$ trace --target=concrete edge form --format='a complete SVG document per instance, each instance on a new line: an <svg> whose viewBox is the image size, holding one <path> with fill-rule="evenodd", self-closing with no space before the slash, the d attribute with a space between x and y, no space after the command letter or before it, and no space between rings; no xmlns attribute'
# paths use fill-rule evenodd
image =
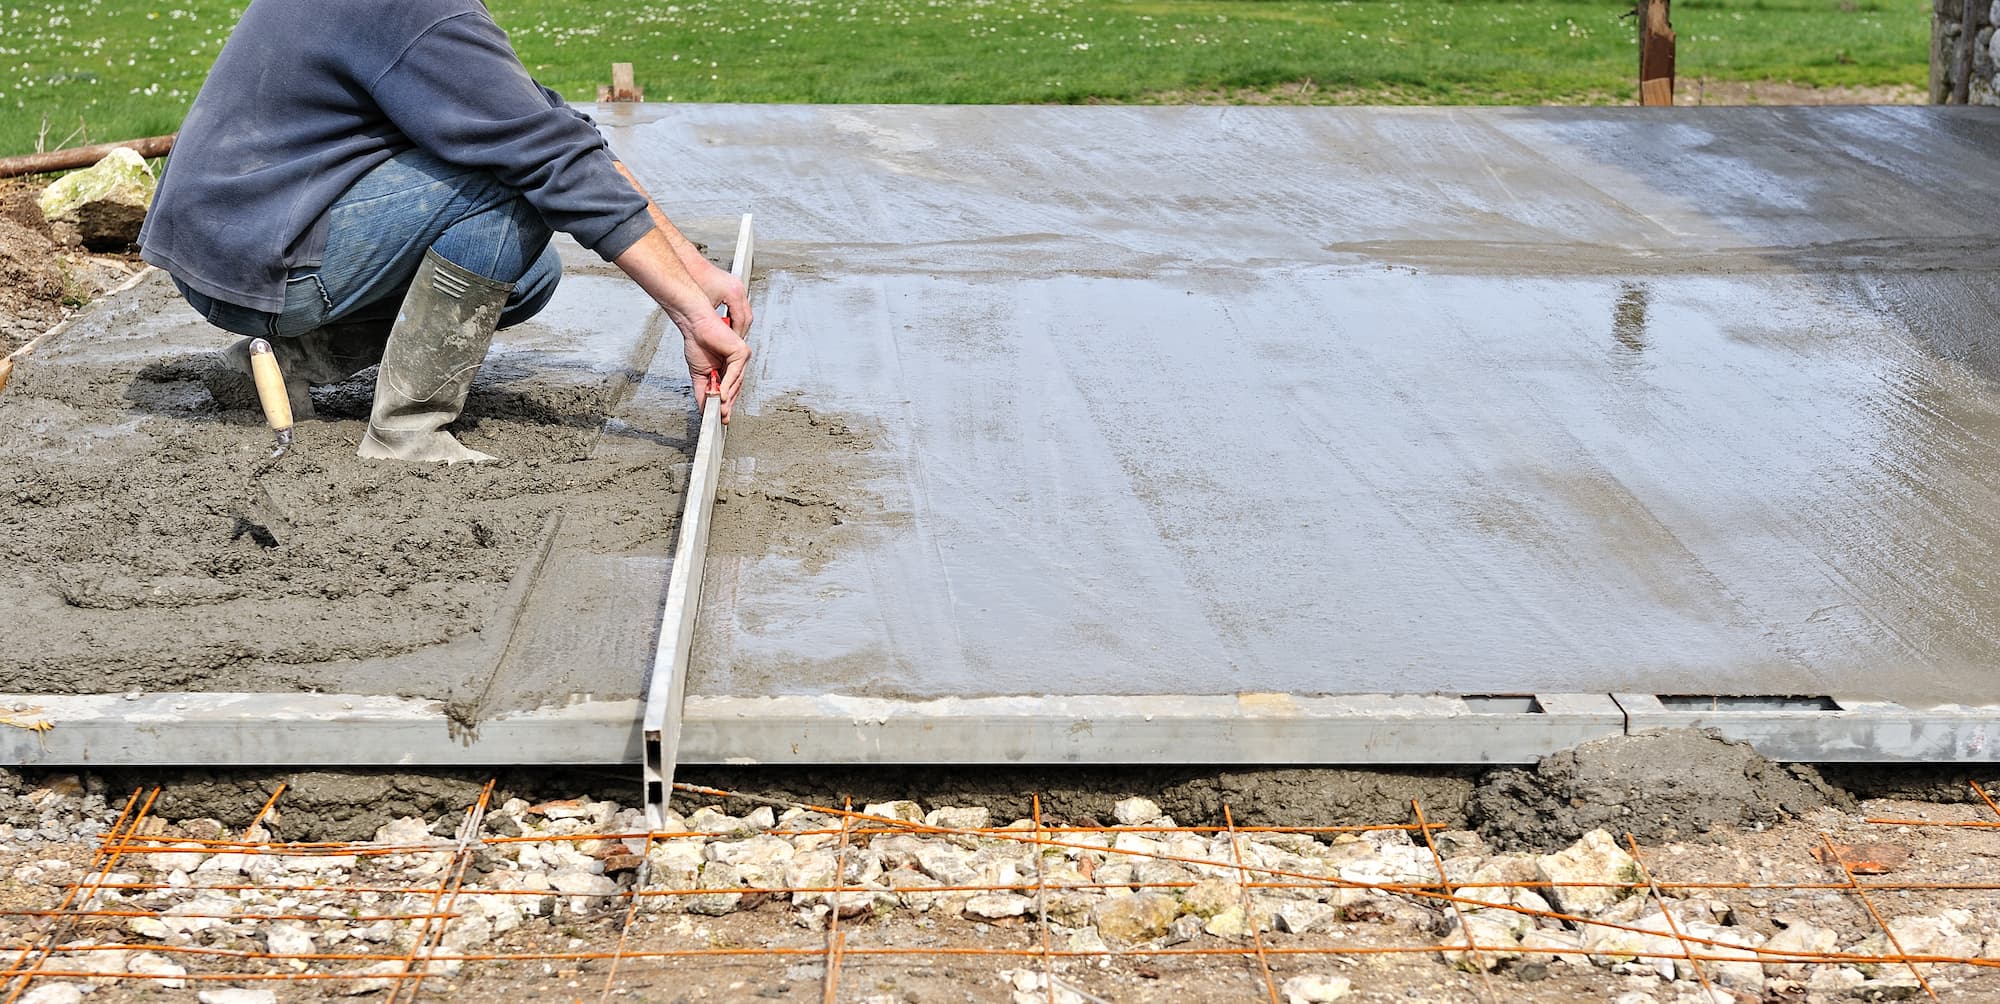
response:
<svg viewBox="0 0 2000 1004"><path fill-rule="evenodd" d="M1482 697L1244 694L979 698L908 701L840 696L688 697L684 709L679 762L709 764L997 764L1078 763L1357 765L1524 763L1583 742L1666 727L1713 728L1775 760L1806 762L1990 762L2000 725L2000 707L1913 709L1894 704L1814 698L1703 698L1586 694ZM628 765L642 760L640 701L591 700L491 718L468 730L451 723L439 702L394 697L321 694L164 693L139 695L0 695L0 763L18 766L347 766Z"/></svg>
<svg viewBox="0 0 2000 1004"><path fill-rule="evenodd" d="M0 695L0 719L15 727L0 729L0 762L10 765L187 766L330 765L371 766L434 766L530 763L565 764L631 763L639 758L639 701L590 701L495 717L467 730L451 723L439 702L394 697L326 694L157 693L140 695Z"/></svg>
<svg viewBox="0 0 2000 1004"><path fill-rule="evenodd" d="M691 465L679 535L662 612L662 625L643 710L642 787L649 825L662 829L681 739L681 714L702 584L703 565L727 430L720 418L720 396L711 396L704 402L696 449ZM747 287L754 255L753 217L745 213L741 218L731 273Z"/></svg>
<svg viewBox="0 0 2000 1004"><path fill-rule="evenodd" d="M1918 709L1890 702L1856 700L1822 696L1719 698L1715 697L1614 694L1614 698L1625 713L1628 734L1663 728L1709 728L1729 739L1747 742L1772 760L1823 762L1989 762L2000 760L2000 706L1951 705Z"/></svg>
<svg viewBox="0 0 2000 1004"><path fill-rule="evenodd" d="M1288 764L1526 763L1582 742L1623 734L1625 716L1608 696L1587 694L1481 698L1404 695L1305 696L1255 693L1217 696L1113 696L954 698L923 701L899 701L838 696L689 698L685 714L683 759L690 762L765 763L927 764L1143 763Z"/></svg>

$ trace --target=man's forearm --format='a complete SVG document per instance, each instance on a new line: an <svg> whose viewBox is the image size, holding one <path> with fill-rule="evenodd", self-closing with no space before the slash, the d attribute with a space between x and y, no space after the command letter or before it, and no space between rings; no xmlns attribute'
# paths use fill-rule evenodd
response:
<svg viewBox="0 0 2000 1004"><path fill-rule="evenodd" d="M678 229L664 213L622 161L614 160L614 166L633 188L647 200L649 213L657 229L666 239L672 251L685 267L693 259L701 259L701 253Z"/></svg>
<svg viewBox="0 0 2000 1004"><path fill-rule="evenodd" d="M616 258L614 263L640 286L669 316L684 333L688 332L696 315L713 310L706 295L692 277L680 257L673 249L669 236L670 228L662 228L648 234Z"/></svg>

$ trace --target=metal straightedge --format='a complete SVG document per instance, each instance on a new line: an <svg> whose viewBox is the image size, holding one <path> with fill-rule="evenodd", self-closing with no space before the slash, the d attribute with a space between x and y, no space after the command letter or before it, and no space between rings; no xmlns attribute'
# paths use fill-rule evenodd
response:
<svg viewBox="0 0 2000 1004"><path fill-rule="evenodd" d="M681 736L682 709L701 590L704 559L723 452L726 429L720 418L720 395L711 395L703 404L701 426L689 476L679 534L663 608L660 639L649 681L642 722L642 789L649 825L657 830L664 826L666 805L673 779ZM748 287L754 253L752 215L741 217L731 273Z"/></svg>
<svg viewBox="0 0 2000 1004"><path fill-rule="evenodd" d="M1592 694L1485 697L1366 695L1330 697L1245 694L983 698L906 701L841 696L687 697L681 717L678 762L709 764L1076 764L1352 765L1525 763L1586 741L1665 727L1708 727L1780 761L1992 762L2000 707L1913 708L1824 698L1698 698ZM469 729L453 724L439 702L390 697L316 694L168 693L143 695L0 695L0 764L57 766L482 766L504 764L630 765L643 759L639 701L581 699L564 706L494 716Z"/></svg>

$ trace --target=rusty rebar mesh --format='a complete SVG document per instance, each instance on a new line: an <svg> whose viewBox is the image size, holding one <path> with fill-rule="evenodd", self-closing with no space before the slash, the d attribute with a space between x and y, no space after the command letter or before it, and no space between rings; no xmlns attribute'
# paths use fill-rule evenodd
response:
<svg viewBox="0 0 2000 1004"><path fill-rule="evenodd" d="M439 843L275 842L258 825L284 794L281 785L239 839L205 839L162 835L151 811L162 790L135 791L97 847L90 867L46 908L0 911L0 917L29 921L37 934L10 946L0 1004L13 1004L39 981L67 978L136 983L177 979L196 986L374 982L393 1001L415 1000L434 977L475 967L515 963L605 963L604 997L618 988L623 963L702 957L822 963L825 1001L838 998L844 971L940 956L987 959L995 970L1033 968L1050 1001L1065 987L1056 970L1059 959L1241 958L1262 996L1280 999L1270 961L1282 957L1330 958L1462 952L1474 960L1497 946L1480 944L1463 918L1468 908L1657 936L1657 931L1583 915L1519 905L1491 890L1612 889L1658 901L1678 948L1659 957L1686 961L1705 990L1711 985L1704 964L1735 962L1866 965L1906 969L1931 1000L1942 999L1923 970L1941 963L2000 970L2000 958L1904 952L1879 900L1902 893L1979 895L2000 891L2000 876L1965 882L1870 881L1847 849L1821 834L1820 871L1792 882L1676 882L1628 833L1622 840L1640 866L1626 882L1453 882L1433 838L1444 827L1428 821L1421 804L1411 803L1411 822L1396 825L1214 826L1066 826L1045 823L1036 798L1033 819L1005 827L955 828L857 812L852 808L772 801L719 789L675 785L683 793L760 802L821 814L838 826L781 830L783 837L824 836L837 841L839 877L849 848L859 839L901 834L1016 842L1036 848L1034 872L1008 884L926 886L924 893L1013 893L1034 899L1033 933L1012 945L901 946L870 940L855 923L843 924L838 896L877 890L839 880L827 885L731 887L731 892L779 897L821 893L833 898L823 945L812 948L720 945L667 949L630 937L635 923L653 904L718 892L712 888L676 888L650 883L642 865L635 885L612 894L466 887L467 870L481 849L517 844L620 844L640 857L663 842L714 838L711 832L591 832L504 837L482 826L494 785L489 782L450 840ZM1254 922L1241 943L1218 947L1057 948L1047 934L1050 894L1108 888L1178 890L1193 882L1049 882L1042 866L1043 852L1081 847L1109 858L1167 860L1207 874L1232 876L1248 899L1250 890L1365 890L1429 905L1458 917L1456 930L1443 938L1397 944L1361 944L1330 937L1317 944L1268 945ZM406 925L408 949L288 952L73 936L141 918L314 921L327 917L321 910L246 912L219 917L172 907L139 909L125 901L133 893L236 892L246 890L332 897L349 907L348 922ZM1683 931L1668 899L1717 892L1778 893L1815 889L1854 898L1891 947L1884 953L1747 949ZM449 926L467 915L458 902L465 895L609 898L618 902L622 925L615 950L468 952L447 949ZM416 871L435 880L394 883L251 882L189 886L129 880L117 871L121 860L160 853L357 861L373 858L429 863ZM1430 853L1436 880L1374 883L1272 867L1245 860L1240 841L1247 834L1291 833L1321 837L1399 830ZM1120 849L1118 834L1223 836L1231 852L1226 859ZM142 952L169 956L186 971L178 974L114 974L74 964L96 952ZM2000 828L2000 805L1972 781L1994 819L1947 821L1868 817L1866 824L1901 827ZM1573 953L1577 950L1510 945L1505 950L1525 956ZM1480 998L1502 1000L1481 965Z"/></svg>

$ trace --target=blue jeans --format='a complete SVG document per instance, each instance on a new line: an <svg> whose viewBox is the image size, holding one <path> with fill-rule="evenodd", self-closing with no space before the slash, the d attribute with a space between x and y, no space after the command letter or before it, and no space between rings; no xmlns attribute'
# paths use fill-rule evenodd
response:
<svg viewBox="0 0 2000 1004"><path fill-rule="evenodd" d="M499 321L502 329L529 319L547 304L560 280L560 258L550 244L551 230L521 195L482 170L457 167L414 148L397 155L362 177L329 208L326 244L320 265L290 270L282 313L259 311L214 299L175 281L186 300L213 325L249 337L295 337L329 324L381 322L386 335L426 250L434 250L451 263L495 281L515 284Z"/></svg>

